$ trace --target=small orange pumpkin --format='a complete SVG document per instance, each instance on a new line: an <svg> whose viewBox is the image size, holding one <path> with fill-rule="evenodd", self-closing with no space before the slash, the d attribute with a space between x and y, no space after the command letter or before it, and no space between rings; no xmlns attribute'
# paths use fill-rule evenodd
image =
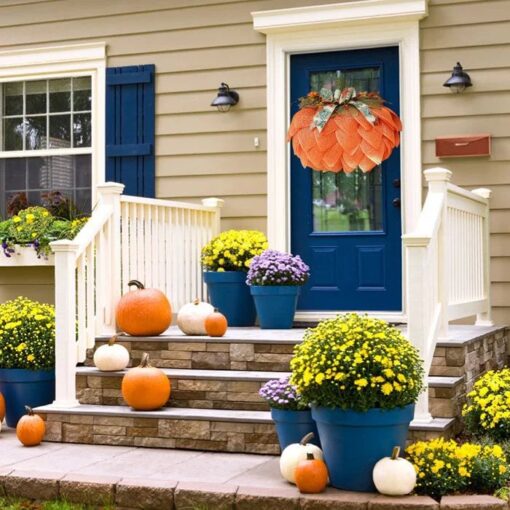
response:
<svg viewBox="0 0 510 510"><path fill-rule="evenodd" d="M309 452L306 459L299 462L294 472L296 485L301 493L308 493L313 494L323 492L327 486L328 480L328 471L326 465L323 460L315 459L314 454Z"/></svg>
<svg viewBox="0 0 510 510"><path fill-rule="evenodd" d="M0 423L4 421L6 411L5 406L5 400L1 392L0 394Z"/></svg>
<svg viewBox="0 0 510 510"><path fill-rule="evenodd" d="M118 327L126 333L132 336L156 336L161 334L171 325L172 319L172 310L171 305L164 293L156 289L146 289L142 283L137 280L130 280L128 286L137 286L137 290L124 294L119 301L116 311L116 319Z"/></svg>
<svg viewBox="0 0 510 510"><path fill-rule="evenodd" d="M121 386L122 395L127 404L135 410L139 410L143 411L160 409L169 400L171 391L171 385L170 381L163 371L158 368L151 366L149 362L149 355L144 352L141 362L139 366L131 369L124 375Z"/></svg>
<svg viewBox="0 0 510 510"><path fill-rule="evenodd" d="M222 314L215 308L213 313L208 315L205 320L205 327L207 334L211 337L222 337L226 332L228 327L228 323L226 317Z"/></svg>
<svg viewBox="0 0 510 510"><path fill-rule="evenodd" d="M16 426L16 435L20 442L25 446L35 446L40 444L44 437L46 429L44 420L33 412L32 408L25 406L27 414L21 417Z"/></svg>

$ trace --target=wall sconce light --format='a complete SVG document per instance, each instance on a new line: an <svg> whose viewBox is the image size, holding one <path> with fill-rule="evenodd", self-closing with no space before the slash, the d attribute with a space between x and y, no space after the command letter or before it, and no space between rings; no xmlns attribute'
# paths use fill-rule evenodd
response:
<svg viewBox="0 0 510 510"><path fill-rule="evenodd" d="M230 108L238 103L239 99L239 94L235 91L230 89L226 83L222 83L218 89L217 97L212 101L211 106L216 106L220 112L229 112Z"/></svg>
<svg viewBox="0 0 510 510"><path fill-rule="evenodd" d="M453 71L451 77L442 85L449 88L451 92L456 93L460 93L464 91L468 87L472 86L471 78L463 69L459 61L455 67L454 65Z"/></svg>

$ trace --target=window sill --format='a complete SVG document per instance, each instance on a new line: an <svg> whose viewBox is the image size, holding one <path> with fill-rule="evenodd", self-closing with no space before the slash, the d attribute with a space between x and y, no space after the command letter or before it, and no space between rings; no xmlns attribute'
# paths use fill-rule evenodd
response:
<svg viewBox="0 0 510 510"><path fill-rule="evenodd" d="M15 248L16 252L9 257L0 252L0 267L14 267L37 266L54 266L54 255L50 254L46 257L38 258L35 250L31 247L16 245Z"/></svg>

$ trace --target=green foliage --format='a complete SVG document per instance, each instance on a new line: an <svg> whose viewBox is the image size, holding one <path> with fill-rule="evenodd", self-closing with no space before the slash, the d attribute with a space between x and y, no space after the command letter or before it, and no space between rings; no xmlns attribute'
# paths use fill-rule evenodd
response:
<svg viewBox="0 0 510 510"><path fill-rule="evenodd" d="M3 510L113 510L113 507L109 506L96 507L88 505L75 504L60 500L56 501L45 501L41 502L37 501L8 498L4 498L0 497L0 509Z"/></svg>
<svg viewBox="0 0 510 510"><path fill-rule="evenodd" d="M30 246L34 248L39 256L46 255L50 252L49 242L61 239L73 239L77 234L86 222L88 218L83 218L71 220L61 219L54 216L46 209L42 207L30 207L21 211L16 215L0 223L0 238L5 255L9 257L13 254L15 245L26 246Z"/></svg>
<svg viewBox="0 0 510 510"><path fill-rule="evenodd" d="M417 480L416 493L425 494L437 499L448 494L470 491L491 494L507 484L510 473L505 454L501 446L497 445L467 443L459 444L453 440L438 439L416 442L408 447L406 451L409 459L413 464L417 473Z"/></svg>
<svg viewBox="0 0 510 510"><path fill-rule="evenodd" d="M37 370L54 368L55 360L55 313L54 306L33 301L23 297L19 297L14 300L0 304L0 368L17 368Z"/></svg>
<svg viewBox="0 0 510 510"><path fill-rule="evenodd" d="M400 331L383 321L352 313L320 322L317 327L307 330L303 341L295 347L294 356L291 362L292 375L291 380L307 403L325 407L334 407L364 411L373 408L390 409L407 405L416 401L423 385L423 363L416 348L404 337Z"/></svg>
<svg viewBox="0 0 510 510"><path fill-rule="evenodd" d="M485 374L476 381L471 392L468 393L468 400L464 407L462 412L467 430L476 436L480 436L484 435L495 440L510 440L510 369L506 368L498 371L490 371Z"/></svg>

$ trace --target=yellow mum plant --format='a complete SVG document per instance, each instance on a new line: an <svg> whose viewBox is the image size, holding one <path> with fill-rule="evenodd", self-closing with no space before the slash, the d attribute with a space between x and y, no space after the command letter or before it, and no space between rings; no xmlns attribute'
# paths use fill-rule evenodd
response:
<svg viewBox="0 0 510 510"><path fill-rule="evenodd" d="M55 311L52 305L36 302L23 297L19 297L14 300L0 304L0 368L7 368L30 369L36 370L53 368L55 361Z"/></svg>
<svg viewBox="0 0 510 510"><path fill-rule="evenodd" d="M490 371L485 374L476 381L471 392L467 393L468 400L463 409L463 415L467 429L472 433L476 435L481 435L485 434L496 439L506 439L510 438L510 369L506 368L498 371Z"/></svg>
<svg viewBox="0 0 510 510"><path fill-rule="evenodd" d="M254 230L229 230L220 234L203 247L202 252L202 263L205 269L209 271L248 271L252 259L266 250L268 246L268 242L266 237L262 232Z"/></svg>
<svg viewBox="0 0 510 510"><path fill-rule="evenodd" d="M423 363L416 348L404 337L400 331L383 321L351 313L321 322L314 328L307 330L302 343L296 345L291 365L292 373L291 383L295 385L308 403L323 407L334 407L363 411L374 408L390 409L405 406L415 402L423 387Z"/></svg>
<svg viewBox="0 0 510 510"><path fill-rule="evenodd" d="M408 460L413 463L417 474L417 481L416 492L420 494L426 494L435 498L439 498L444 495L465 491L471 491L481 493L492 493L507 483L510 473L503 449L498 445L484 445L469 443L458 444L453 440L438 439L417 442L407 447Z"/></svg>

